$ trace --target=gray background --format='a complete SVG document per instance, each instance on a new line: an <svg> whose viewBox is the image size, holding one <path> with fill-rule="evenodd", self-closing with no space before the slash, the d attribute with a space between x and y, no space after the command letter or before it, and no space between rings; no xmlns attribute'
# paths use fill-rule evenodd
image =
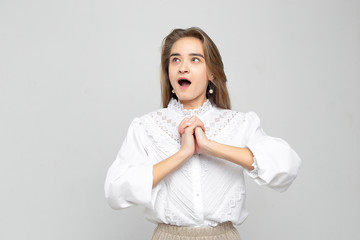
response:
<svg viewBox="0 0 360 240"><path fill-rule="evenodd" d="M264 129L269 135L283 138L297 151L303 162L298 177L288 191L282 194L270 189L258 186L247 176L249 218L238 228L243 240L268 239L359 239L360 189L359 149L360 31L360 1L340 0L298 1L294 0L214 1L72 1L32 1L0 0L0 190L0 239L88 239L132 239L149 239L155 226L143 219L141 206L114 212L104 199L103 186L107 169L114 160L132 119L160 107L159 65L161 41L173 28L199 26L211 36L221 51L227 74L233 109L245 112L252 110L259 114Z"/></svg>

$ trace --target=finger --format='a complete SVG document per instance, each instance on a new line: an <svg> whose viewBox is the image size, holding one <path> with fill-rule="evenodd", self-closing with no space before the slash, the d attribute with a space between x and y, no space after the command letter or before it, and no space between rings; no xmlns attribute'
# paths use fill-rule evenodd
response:
<svg viewBox="0 0 360 240"><path fill-rule="evenodd" d="M188 121L188 122L183 124L181 129L179 129L180 136L181 135L184 133L185 129L195 124L193 123L195 122L192 122Z"/></svg>
<svg viewBox="0 0 360 240"><path fill-rule="evenodd" d="M195 127L198 126L205 132L205 127L202 121L195 115L190 118L191 119L187 118L186 117L187 121L184 119L179 126L178 130L180 135L180 136L184 133L185 129L191 126L191 130L194 132Z"/></svg>
<svg viewBox="0 0 360 240"><path fill-rule="evenodd" d="M194 123L188 123L183 125L184 127L185 128L181 129L181 135L185 134L183 133L190 134L194 134L194 133L196 126Z"/></svg>
<svg viewBox="0 0 360 240"><path fill-rule="evenodd" d="M205 133L205 127L203 122L199 119L198 119L197 124Z"/></svg>
<svg viewBox="0 0 360 240"><path fill-rule="evenodd" d="M190 127L185 128L183 134L181 135L194 135L194 128L193 128L189 126Z"/></svg>
<svg viewBox="0 0 360 240"><path fill-rule="evenodd" d="M194 115L188 120L193 121L195 120L199 118L195 115Z"/></svg>
<svg viewBox="0 0 360 240"><path fill-rule="evenodd" d="M190 118L186 117L180 122L179 126L189 121L189 119Z"/></svg>
<svg viewBox="0 0 360 240"><path fill-rule="evenodd" d="M198 122L195 122L189 125L189 126L185 128L186 129L184 130L189 129L194 133L196 127L200 127Z"/></svg>
<svg viewBox="0 0 360 240"><path fill-rule="evenodd" d="M178 131L181 135L181 131L179 130L183 130L184 126L184 124L186 124L189 120L188 116L187 118L186 116L180 123L178 127Z"/></svg>
<svg viewBox="0 0 360 240"><path fill-rule="evenodd" d="M196 126L200 127L205 133L205 127L203 123L200 119L197 119L193 124Z"/></svg>
<svg viewBox="0 0 360 240"><path fill-rule="evenodd" d="M201 127L205 133L205 128L204 124L198 117L194 115L193 118L194 118L196 123L197 123L197 125Z"/></svg>
<svg viewBox="0 0 360 240"><path fill-rule="evenodd" d="M196 127L195 130L195 135L198 136L198 134L205 134L201 127Z"/></svg>
<svg viewBox="0 0 360 240"><path fill-rule="evenodd" d="M179 125L178 131L180 135L181 136L184 132L186 128L192 125L196 122L196 118L192 117L193 118L188 119L190 118L187 118L187 121L183 121L181 124L181 126Z"/></svg>

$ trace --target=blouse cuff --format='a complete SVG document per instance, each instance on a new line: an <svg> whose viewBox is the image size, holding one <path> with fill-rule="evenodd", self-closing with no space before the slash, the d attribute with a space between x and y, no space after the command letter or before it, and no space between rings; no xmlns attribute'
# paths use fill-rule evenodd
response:
<svg viewBox="0 0 360 240"><path fill-rule="evenodd" d="M267 166L267 165L265 161L260 161L266 159L266 156L264 159L263 153L262 155L261 149L258 148L256 142L255 144L251 143L249 143L245 146L250 149L250 150L253 154L254 155L253 158L254 161L252 165L255 168L252 170L246 170L247 175L248 175L255 180L254 181L260 185L262 185L266 184L266 177L264 180L264 167L266 170Z"/></svg>
<svg viewBox="0 0 360 240"><path fill-rule="evenodd" d="M252 152L256 160L257 169L251 171L247 170L247 174L254 179L255 182L260 185L265 185L280 192L284 192L291 184L296 177L299 166L301 161L299 157L285 141L279 138L275 138L265 137L267 138L257 139L250 142L246 145Z"/></svg>

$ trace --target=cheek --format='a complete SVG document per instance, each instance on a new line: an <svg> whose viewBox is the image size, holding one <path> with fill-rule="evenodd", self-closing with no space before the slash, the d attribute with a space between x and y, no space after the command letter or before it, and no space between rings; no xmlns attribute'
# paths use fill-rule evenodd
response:
<svg viewBox="0 0 360 240"><path fill-rule="evenodd" d="M177 74L179 66L176 65L178 64L169 64L168 71L170 76L171 74L173 75Z"/></svg>
<svg viewBox="0 0 360 240"><path fill-rule="evenodd" d="M174 78L174 74L175 76L174 72L174 68L169 66L168 71L168 73L170 81L172 81Z"/></svg>
<svg viewBox="0 0 360 240"><path fill-rule="evenodd" d="M206 68L202 68L201 70L200 68L198 73L199 79L202 85L207 85L208 83L208 76Z"/></svg>

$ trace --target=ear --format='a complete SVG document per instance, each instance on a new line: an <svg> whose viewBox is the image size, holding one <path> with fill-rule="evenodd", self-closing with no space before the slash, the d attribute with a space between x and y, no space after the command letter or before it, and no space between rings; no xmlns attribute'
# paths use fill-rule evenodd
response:
<svg viewBox="0 0 360 240"><path fill-rule="evenodd" d="M212 81L214 80L214 76L211 72L208 76L208 78L211 82Z"/></svg>

